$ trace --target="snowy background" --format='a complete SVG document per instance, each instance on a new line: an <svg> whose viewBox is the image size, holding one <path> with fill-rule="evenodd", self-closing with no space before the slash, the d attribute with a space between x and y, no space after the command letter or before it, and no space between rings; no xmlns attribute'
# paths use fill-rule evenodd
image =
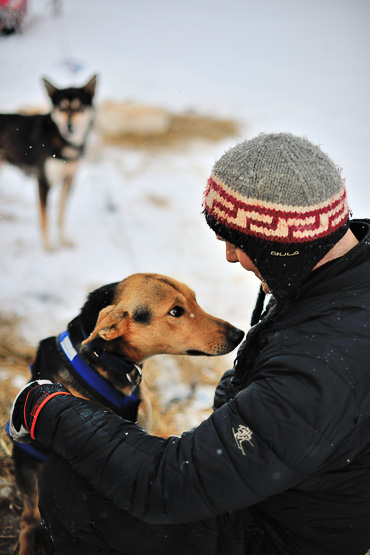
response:
<svg viewBox="0 0 370 555"><path fill-rule="evenodd" d="M91 137L88 152L76 178L67 213L66 229L75 242L75 248L43 252L38 222L37 189L32 179L6 165L0 169L0 309L2 316L19 318L23 339L33 345L45 336L61 331L83 303L87 293L102 284L119 280L136 271L165 273L187 283L196 291L199 302L206 310L247 330L258 286L255 277L224 260L224 246L216 241L201 215L202 193L214 161L240 138L250 138L259 133L287 131L303 136L320 145L341 168L346 181L350 205L355 217L370 216L369 177L370 115L370 3L364 0L180 0L62 0L60 16L54 16L51 0L29 0L29 9L23 33L0 38L0 112L12 112L25 107L47 106L47 97L40 78L45 76L58 86L83 85L94 73L98 74L96 104L110 100L157 106L172 113L190 112L238 121L241 135L214 142L199 139L162 151L104 146L96 132ZM55 207L59 190L51 193L51 238L55 243Z"/></svg>

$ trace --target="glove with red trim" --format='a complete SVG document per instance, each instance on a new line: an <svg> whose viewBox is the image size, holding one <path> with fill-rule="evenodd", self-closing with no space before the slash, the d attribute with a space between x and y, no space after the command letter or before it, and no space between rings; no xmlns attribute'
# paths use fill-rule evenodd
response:
<svg viewBox="0 0 370 555"><path fill-rule="evenodd" d="M23 443L30 443L31 439L35 439L34 431L38 415L45 404L56 395L65 394L72 395L61 383L53 383L48 380L36 380L27 384L20 390L13 403L10 412L9 432L13 440Z"/></svg>

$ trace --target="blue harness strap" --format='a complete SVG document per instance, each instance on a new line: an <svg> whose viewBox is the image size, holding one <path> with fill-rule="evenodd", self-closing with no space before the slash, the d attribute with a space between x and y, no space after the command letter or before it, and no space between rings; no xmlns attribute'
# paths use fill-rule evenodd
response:
<svg viewBox="0 0 370 555"><path fill-rule="evenodd" d="M79 356L69 337L68 331L65 331L56 338L57 344L61 349L66 358L73 373L78 381L104 402L105 402L120 416L127 419L130 413L137 413L137 409L140 403L140 399L135 396L135 388L129 396L125 395L114 389L112 385L93 369ZM37 449L34 445L17 442L11 438L9 430L9 420L6 425L6 430L8 435L16 445L38 460L44 462L49 457ZM128 369L132 370L132 366L127 361L123 361L123 369L126 373ZM30 366L32 379L33 379L32 364Z"/></svg>
<svg viewBox="0 0 370 555"><path fill-rule="evenodd" d="M72 367L76 371L77 376L84 385L86 384L98 397L103 397L112 407L116 413L124 417L130 404L136 403L137 406L141 401L135 396L135 388L129 396L124 395L118 391L106 380L83 360L78 354L69 337L68 330L58 336L57 341ZM127 366L126 360L124 365Z"/></svg>
<svg viewBox="0 0 370 555"><path fill-rule="evenodd" d="M10 423L9 420L6 424L6 431L9 437L13 442L15 444L20 448L29 454L34 458L42 462L44 462L47 460L48 456L37 449L30 444L22 443L13 440L13 439L10 434L9 425L10 427Z"/></svg>

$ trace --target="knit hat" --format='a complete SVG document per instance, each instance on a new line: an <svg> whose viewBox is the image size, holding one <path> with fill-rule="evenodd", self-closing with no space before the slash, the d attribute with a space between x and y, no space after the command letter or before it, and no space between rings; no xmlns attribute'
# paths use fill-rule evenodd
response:
<svg viewBox="0 0 370 555"><path fill-rule="evenodd" d="M204 194L204 212L208 224L217 234L243 251L252 261L276 298L293 298L298 295L299 287L316 265L347 231L349 212L344 184L337 167L322 151L307 140L290 134L262 134L249 141L244 141L229 150L215 163Z"/></svg>

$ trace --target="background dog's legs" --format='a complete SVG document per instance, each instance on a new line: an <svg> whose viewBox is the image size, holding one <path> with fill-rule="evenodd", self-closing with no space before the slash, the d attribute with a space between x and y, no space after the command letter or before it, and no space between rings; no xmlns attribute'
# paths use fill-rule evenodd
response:
<svg viewBox="0 0 370 555"><path fill-rule="evenodd" d="M64 225L65 211L67 199L71 188L72 181L72 177L68 176L63 179L59 211L58 223L60 240L61 244L68 246L73 246L73 242L65 237L64 230Z"/></svg>
<svg viewBox="0 0 370 555"><path fill-rule="evenodd" d="M45 176L41 175L38 182L39 186L40 215L41 226L41 230L43 239L44 248L47 250L51 250L51 246L49 242L47 226L47 199L50 187Z"/></svg>

